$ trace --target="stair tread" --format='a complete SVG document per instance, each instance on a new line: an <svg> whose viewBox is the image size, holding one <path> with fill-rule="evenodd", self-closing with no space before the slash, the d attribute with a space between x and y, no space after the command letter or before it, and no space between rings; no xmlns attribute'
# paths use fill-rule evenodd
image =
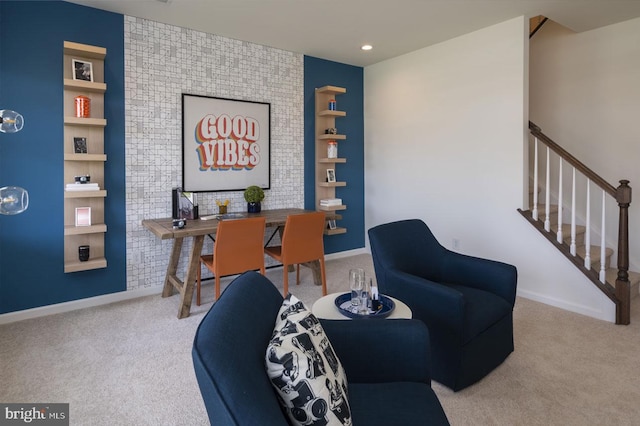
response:
<svg viewBox="0 0 640 426"><path fill-rule="evenodd" d="M571 234L571 224L564 223L563 222L562 227L563 236L570 236ZM576 235L580 235L585 233L586 231L586 227L582 225L576 225ZM557 223L557 222L551 224L551 230L556 233L558 228Z"/></svg>
<svg viewBox="0 0 640 426"><path fill-rule="evenodd" d="M539 217L544 215L546 211L546 205L543 203L538 203L537 205L538 213ZM549 208L550 214L557 213L558 211L558 206L555 204L549 204Z"/></svg>
<svg viewBox="0 0 640 426"><path fill-rule="evenodd" d="M606 270L606 278L607 282L611 283L615 283L617 276L618 270L615 268L610 268ZM640 273L631 271L628 271L628 278L632 286L640 284Z"/></svg>
<svg viewBox="0 0 640 426"><path fill-rule="evenodd" d="M639 295L640 287L640 273L631 271L628 271L628 278L630 283L631 291L631 296L633 300ZM617 277L618 270L615 268L610 268L605 271L605 280L615 288L615 284Z"/></svg>
<svg viewBox="0 0 640 426"><path fill-rule="evenodd" d="M592 245L590 248L590 256L593 263L596 260L600 260L601 249L600 246L596 246ZM584 258L586 254L586 248L583 246L576 248L576 252L580 257ZM614 250L606 246L605 251L605 257L609 257L613 254Z"/></svg>

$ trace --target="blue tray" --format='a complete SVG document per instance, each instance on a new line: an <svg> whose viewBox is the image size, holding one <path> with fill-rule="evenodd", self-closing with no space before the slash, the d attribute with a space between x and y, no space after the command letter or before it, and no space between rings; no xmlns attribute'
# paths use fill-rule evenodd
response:
<svg viewBox="0 0 640 426"><path fill-rule="evenodd" d="M339 311L344 315L350 318L386 318L392 313L395 308L395 304L393 300L386 296L380 294L380 299L382 306L382 308L376 312L369 311L371 312L368 314L361 314L351 310L351 292L343 294L336 297L335 304Z"/></svg>

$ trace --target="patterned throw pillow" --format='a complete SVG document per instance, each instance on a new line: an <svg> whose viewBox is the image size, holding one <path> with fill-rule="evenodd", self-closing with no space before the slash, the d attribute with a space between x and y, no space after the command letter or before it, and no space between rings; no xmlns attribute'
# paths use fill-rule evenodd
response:
<svg viewBox="0 0 640 426"><path fill-rule="evenodd" d="M266 352L266 367L268 375L288 416L294 425L352 425L347 393L347 382L345 373L334 351L317 318L296 297L289 294L284 301L277 317L273 335Z"/></svg>

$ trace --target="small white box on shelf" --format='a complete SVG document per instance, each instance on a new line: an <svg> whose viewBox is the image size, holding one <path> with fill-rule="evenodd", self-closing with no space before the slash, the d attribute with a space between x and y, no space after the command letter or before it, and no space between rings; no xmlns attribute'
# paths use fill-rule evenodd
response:
<svg viewBox="0 0 640 426"><path fill-rule="evenodd" d="M76 214L75 217L75 226L91 226L91 207L79 207L75 209Z"/></svg>

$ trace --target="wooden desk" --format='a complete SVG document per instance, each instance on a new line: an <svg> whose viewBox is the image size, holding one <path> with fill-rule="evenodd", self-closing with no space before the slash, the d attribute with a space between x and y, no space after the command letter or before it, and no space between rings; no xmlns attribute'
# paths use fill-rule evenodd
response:
<svg viewBox="0 0 640 426"><path fill-rule="evenodd" d="M217 219L205 220L188 220L184 229L173 229L172 218L164 218L160 219L144 219L141 224L161 239L173 239L173 245L163 287L162 297L172 296L174 287L179 291L181 299L178 318L184 318L189 316L197 270L200 266L199 260L205 236L209 234L215 234L219 223ZM303 209L276 209L274 210L264 210L259 213L238 213L245 217L265 217L267 227L278 227L282 228L285 224L288 215L311 212ZM184 238L193 238L193 243L189 255L186 274L184 282L177 277L177 270ZM319 262L312 262L306 266L312 267L315 285L320 285ZM327 211L327 219L331 219L336 215Z"/></svg>

